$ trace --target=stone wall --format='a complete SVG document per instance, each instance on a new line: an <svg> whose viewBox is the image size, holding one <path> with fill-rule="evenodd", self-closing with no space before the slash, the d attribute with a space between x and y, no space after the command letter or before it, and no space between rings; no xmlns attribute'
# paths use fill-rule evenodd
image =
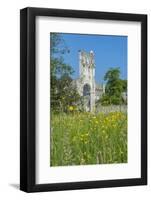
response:
<svg viewBox="0 0 151 200"><path fill-rule="evenodd" d="M120 112L127 112L127 105L117 105L103 106L99 105L98 107L97 105L96 112L100 112L107 113L119 111Z"/></svg>

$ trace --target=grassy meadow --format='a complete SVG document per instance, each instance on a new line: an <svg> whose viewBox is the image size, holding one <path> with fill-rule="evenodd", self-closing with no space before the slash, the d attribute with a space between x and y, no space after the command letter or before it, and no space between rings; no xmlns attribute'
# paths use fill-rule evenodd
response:
<svg viewBox="0 0 151 200"><path fill-rule="evenodd" d="M50 165L53 166L81 165L96 164L127 163L127 114L120 112L113 112L106 114L101 113L95 114L87 112L74 112L70 107L70 112L57 114L51 113L51 135L50 139L51 144L50 155Z"/></svg>

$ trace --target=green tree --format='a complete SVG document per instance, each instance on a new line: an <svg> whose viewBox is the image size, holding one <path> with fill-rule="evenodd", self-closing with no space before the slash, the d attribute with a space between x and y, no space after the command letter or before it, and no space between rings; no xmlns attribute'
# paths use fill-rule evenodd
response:
<svg viewBox="0 0 151 200"><path fill-rule="evenodd" d="M51 47L50 50L50 63L51 83L51 109L54 111L65 111L67 110L67 106L70 105L74 104L77 100L78 98L78 94L75 87L70 83L72 83L72 79L71 77L74 72L71 66L65 63L64 60L63 55L70 52L60 34L58 33L51 33L50 36Z"/></svg>
<svg viewBox="0 0 151 200"><path fill-rule="evenodd" d="M120 79L120 69L118 68L110 68L106 73L104 77L104 79L106 82L105 93L102 97L101 99L101 103L104 105L115 104L113 105L118 105L122 103L122 92L126 92L127 90L127 81L125 80Z"/></svg>
<svg viewBox="0 0 151 200"><path fill-rule="evenodd" d="M122 90L123 92L127 92L127 80L123 80L121 79Z"/></svg>

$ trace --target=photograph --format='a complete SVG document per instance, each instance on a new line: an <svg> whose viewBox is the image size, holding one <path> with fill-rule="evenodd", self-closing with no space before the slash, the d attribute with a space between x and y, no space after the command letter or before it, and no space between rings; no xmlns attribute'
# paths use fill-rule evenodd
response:
<svg viewBox="0 0 151 200"><path fill-rule="evenodd" d="M143 14L77 10L28 7L21 9L20 15L21 24L20 31L20 190L27 192L39 192L84 189L118 187L147 185L147 65L147 15Z"/></svg>
<svg viewBox="0 0 151 200"><path fill-rule="evenodd" d="M50 32L50 167L61 166L89 165L112 164L128 163L128 121L127 117L128 103L127 99L128 95L127 64L128 56L127 52L128 36L124 35L104 35L90 34L68 33Z"/></svg>

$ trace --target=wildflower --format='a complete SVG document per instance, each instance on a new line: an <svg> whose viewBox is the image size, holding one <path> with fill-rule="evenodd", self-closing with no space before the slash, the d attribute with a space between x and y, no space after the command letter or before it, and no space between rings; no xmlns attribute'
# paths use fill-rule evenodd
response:
<svg viewBox="0 0 151 200"><path fill-rule="evenodd" d="M74 110L73 106L69 106L69 110L72 111Z"/></svg>

